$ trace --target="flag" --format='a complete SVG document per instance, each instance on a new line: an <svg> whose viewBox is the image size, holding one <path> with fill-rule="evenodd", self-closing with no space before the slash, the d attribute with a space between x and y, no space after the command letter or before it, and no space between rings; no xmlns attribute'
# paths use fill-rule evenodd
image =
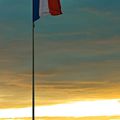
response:
<svg viewBox="0 0 120 120"><path fill-rule="evenodd" d="M60 0L33 0L33 22L34 22L40 18L42 16L50 14L50 15L54 16L62 14L61 5Z"/></svg>

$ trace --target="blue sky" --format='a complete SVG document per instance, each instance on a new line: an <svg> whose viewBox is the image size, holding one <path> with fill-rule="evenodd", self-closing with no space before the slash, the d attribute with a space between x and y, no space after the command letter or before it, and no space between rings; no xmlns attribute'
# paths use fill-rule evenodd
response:
<svg viewBox="0 0 120 120"><path fill-rule="evenodd" d="M119 97L120 69L120 63L119 65L120 57L120 13L120 1L118 0L61 0L64 14L58 17L45 16L39 19L35 24L35 62L36 74L37 104L46 104L57 103L67 101L72 101L84 99L88 99L117 98ZM31 30L31 20L32 22L31 14L32 8L31 10L32 3L28 0L11 0L0 0L0 55L0 79L1 95L0 100L2 101L1 104L3 104L5 100L9 98L8 106L12 107L12 103L11 99L16 98L17 103L20 103L24 106L30 104L31 74L30 75L31 69ZM40 101L41 97L43 99ZM66 98L63 96L66 95Z"/></svg>

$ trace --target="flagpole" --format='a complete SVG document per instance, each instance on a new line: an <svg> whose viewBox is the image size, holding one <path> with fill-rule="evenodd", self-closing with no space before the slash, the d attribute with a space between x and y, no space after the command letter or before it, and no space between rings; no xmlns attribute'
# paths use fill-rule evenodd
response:
<svg viewBox="0 0 120 120"><path fill-rule="evenodd" d="M35 62L34 58L35 60L35 53L34 46L35 48L34 41L34 21L32 24L32 120L35 120L35 67L34 64L35 66L34 60Z"/></svg>
<svg viewBox="0 0 120 120"><path fill-rule="evenodd" d="M32 1L32 120L35 120L35 46L34 35L34 31L35 27L33 19L34 14L33 9L34 9L33 6L34 8L33 4L33 0Z"/></svg>

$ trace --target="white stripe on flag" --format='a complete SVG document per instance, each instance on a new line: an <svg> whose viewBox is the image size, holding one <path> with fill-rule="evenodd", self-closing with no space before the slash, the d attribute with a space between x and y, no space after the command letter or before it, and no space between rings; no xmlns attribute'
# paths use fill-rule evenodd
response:
<svg viewBox="0 0 120 120"><path fill-rule="evenodd" d="M49 0L40 0L39 4L40 2L39 12L40 17L41 16L48 15L49 14L48 1Z"/></svg>

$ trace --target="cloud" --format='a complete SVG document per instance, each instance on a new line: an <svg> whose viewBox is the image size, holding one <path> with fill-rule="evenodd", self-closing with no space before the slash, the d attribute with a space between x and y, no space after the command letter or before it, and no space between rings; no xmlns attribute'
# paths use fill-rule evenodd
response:
<svg viewBox="0 0 120 120"><path fill-rule="evenodd" d="M119 29L119 1L115 2L112 0L106 1L102 0L98 2L94 0L66 0L62 1L64 8L64 14L57 18L53 18L49 16L41 19L36 23L35 34L35 70L36 74L35 76L37 93L36 94L37 104L51 104L77 100L84 99L113 98L119 98L119 79L120 81L119 73L120 69L119 62L120 57L119 56L120 47L119 46L120 42ZM1 32L0 41L0 99L0 107L6 107L19 106L18 103L22 106L29 106L31 103L31 47L31 25L30 10L28 6L28 1L23 1L18 4L18 1L14 0L13 2L9 1L1 1L0 7L5 10L3 15L3 11L1 9L0 29L1 27L0 34ZM10 11L7 9L8 5L12 5Z"/></svg>
<svg viewBox="0 0 120 120"><path fill-rule="evenodd" d="M0 82L0 104L1 108L18 107L26 106L30 106L31 104L31 85L32 87L31 80L31 75L28 75L11 72L4 71L3 73L0 73L0 77L1 81Z"/></svg>

